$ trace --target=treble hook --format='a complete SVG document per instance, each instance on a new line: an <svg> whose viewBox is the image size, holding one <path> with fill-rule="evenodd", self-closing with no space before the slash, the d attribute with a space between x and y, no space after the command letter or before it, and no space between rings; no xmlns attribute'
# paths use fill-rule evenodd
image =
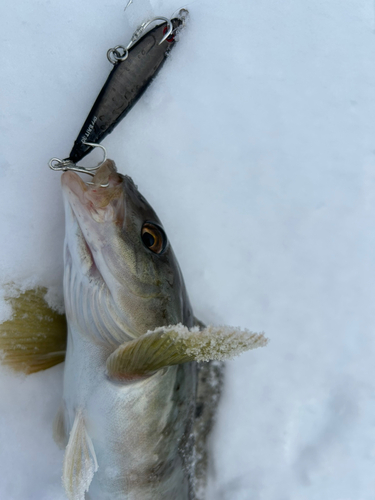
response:
<svg viewBox="0 0 375 500"><path fill-rule="evenodd" d="M148 26L152 23L156 21L163 21L167 23L168 28L158 45L160 45L168 38L172 35L173 31L173 24L171 19L160 16L143 23L137 28L127 46L118 45L114 48L110 48L107 52L107 57L110 62L114 64L125 61L128 57L129 51L137 41L144 32Z"/></svg>
<svg viewBox="0 0 375 500"><path fill-rule="evenodd" d="M152 23L159 20L165 21L169 27L165 34L161 40L158 45L160 45L172 34L173 30L173 24L171 20L167 18L163 17L156 17L142 25L142 32Z"/></svg>
<svg viewBox="0 0 375 500"><path fill-rule="evenodd" d="M62 160L58 158L51 158L48 164L51 169L55 171L73 171L90 175L94 177L97 170L104 164L107 159L107 152L105 147L100 144L82 141L83 144L93 147L93 148L98 147L102 149L104 154L103 160L99 164L94 167L86 167L80 166L76 164L69 159ZM104 188L109 186L109 183L105 184L102 184L99 186ZM86 182L86 184L93 185L93 182Z"/></svg>
<svg viewBox="0 0 375 500"><path fill-rule="evenodd" d="M82 141L83 144L93 147L93 148L98 147L102 149L104 154L103 160L99 164L94 167L84 167L73 163L70 159L66 159L62 160L58 158L51 158L48 164L51 169L55 171L73 171L90 175L95 177L95 172L104 164L107 159L107 151L103 145L94 143Z"/></svg>

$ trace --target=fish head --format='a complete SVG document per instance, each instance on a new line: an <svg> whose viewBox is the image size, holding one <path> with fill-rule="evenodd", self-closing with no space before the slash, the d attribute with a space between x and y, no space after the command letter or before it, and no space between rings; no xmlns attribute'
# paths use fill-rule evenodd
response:
<svg viewBox="0 0 375 500"><path fill-rule="evenodd" d="M86 183L73 171L66 172L61 176L66 216L65 272L64 287L67 317L82 329L88 329L103 338L118 342L137 337L157 327L180 323L191 326L193 321L192 311L178 262L160 220L151 206L138 190L132 179L117 172L114 163L108 159L95 176L92 183Z"/></svg>

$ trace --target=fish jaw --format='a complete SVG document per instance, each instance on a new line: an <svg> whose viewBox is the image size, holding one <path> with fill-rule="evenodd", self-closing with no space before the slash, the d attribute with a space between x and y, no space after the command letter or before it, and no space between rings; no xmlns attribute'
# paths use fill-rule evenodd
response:
<svg viewBox="0 0 375 500"><path fill-rule="evenodd" d="M95 242L95 237L107 230L109 226L114 224L118 226L122 225L122 219L124 212L124 201L122 184L124 180L116 173L114 165L111 160L107 160L95 177L93 183L87 184L74 172L70 171L63 173L61 180L64 198L68 203L73 211L78 221L80 227L87 242L93 247L98 246L100 242ZM99 180L103 179L103 167L107 167L107 187L102 187ZM111 170L106 166L109 163Z"/></svg>
<svg viewBox="0 0 375 500"><path fill-rule="evenodd" d="M134 185L131 179L118 174L115 170L114 164L111 160L107 160L106 164L100 169L94 178L93 183L87 184L75 173L71 171L63 174L61 179L66 211L66 239L69 247L79 246L79 255L82 261L86 261L90 264L90 277L94 275L101 278L113 294L120 288L131 288L135 295L148 295L147 291L140 292L139 286L132 287L132 282L140 282L140 273L135 264L140 246L139 242L140 228L133 226L138 224L125 224L125 214L131 197L128 193ZM102 170L108 163L111 169L105 183L106 187L102 187L101 183L103 179ZM137 218L138 212L130 215L131 222ZM146 288L150 289L150 280L147 278ZM82 270L87 270L88 266L84 265ZM79 258L75 261L79 268Z"/></svg>

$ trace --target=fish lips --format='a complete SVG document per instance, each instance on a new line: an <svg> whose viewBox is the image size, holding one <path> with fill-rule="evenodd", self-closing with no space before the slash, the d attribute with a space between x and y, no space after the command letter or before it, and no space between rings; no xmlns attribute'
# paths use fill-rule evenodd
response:
<svg viewBox="0 0 375 500"><path fill-rule="evenodd" d="M91 183L86 183L74 172L70 171L63 173L61 180L64 197L68 202L79 221L82 222L87 219L97 223L109 222L118 224L122 222L124 215L124 204L123 177L116 172L114 164L111 160L107 160L94 177Z"/></svg>
<svg viewBox="0 0 375 500"><path fill-rule="evenodd" d="M63 195L66 207L66 229L67 241L72 251L78 244L81 263L90 261L98 267L102 250L111 241L118 229L122 227L125 211L125 205L123 185L123 176L117 173L113 162L109 160L100 168L90 184L86 184L79 175L72 171L64 172L61 179Z"/></svg>

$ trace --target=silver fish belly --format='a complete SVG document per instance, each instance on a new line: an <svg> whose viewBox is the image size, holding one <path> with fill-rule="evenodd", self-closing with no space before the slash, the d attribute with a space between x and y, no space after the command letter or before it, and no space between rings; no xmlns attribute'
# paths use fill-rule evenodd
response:
<svg viewBox="0 0 375 500"><path fill-rule="evenodd" d="M121 385L106 378L106 359L102 348L92 344L77 332L70 330L64 381L65 415L69 415L69 429L73 426L77 408L82 409L87 433L90 437L99 466L90 485L88 498L105 500L168 499L184 500L194 498L193 441L193 422L195 409L196 369L193 363L170 367L159 371L146 379Z"/></svg>

